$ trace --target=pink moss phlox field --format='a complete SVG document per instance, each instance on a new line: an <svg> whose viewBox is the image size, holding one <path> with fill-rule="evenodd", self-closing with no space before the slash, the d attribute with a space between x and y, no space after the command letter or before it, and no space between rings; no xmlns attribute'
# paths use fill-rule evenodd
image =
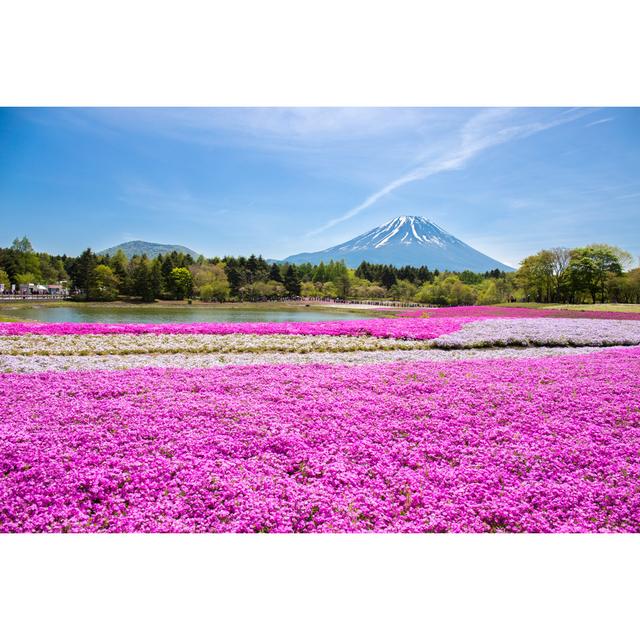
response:
<svg viewBox="0 0 640 640"><path fill-rule="evenodd" d="M640 532L640 347L582 356L446 363L426 362L351 367L319 365L242 366L202 370L161 369L0 375L0 392L5 400L0 425L0 532L90 531L131 532Z"/></svg>
<svg viewBox="0 0 640 640"><path fill-rule="evenodd" d="M296 335L320 335L369 336L383 338L430 339L459 330L463 324L478 320L467 317L427 319L421 318L383 318L320 322L206 323L146 324L55 323L5 323L0 326L0 335L16 335L29 334L52 335L109 334L250 334L262 335L273 334Z"/></svg>
<svg viewBox="0 0 640 640"><path fill-rule="evenodd" d="M426 317L433 319L440 318L474 318L478 320L495 317L516 318L558 318L628 320L640 320L640 313L632 312L587 311L566 309L542 309L517 307L467 306L447 307L414 309L400 313L398 317L407 317L411 318Z"/></svg>

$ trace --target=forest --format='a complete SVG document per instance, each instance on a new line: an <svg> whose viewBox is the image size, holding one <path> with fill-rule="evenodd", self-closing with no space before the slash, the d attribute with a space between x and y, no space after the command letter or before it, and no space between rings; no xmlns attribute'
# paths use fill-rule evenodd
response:
<svg viewBox="0 0 640 640"><path fill-rule="evenodd" d="M348 268L343 262L298 265L269 263L260 256L199 258L195 260L188 254L173 252L150 259L144 254L128 259L121 250L111 256L98 255L88 248L80 256L52 255L34 250L28 238L15 239L10 248L0 248L0 281L6 292L12 285L66 283L74 299L92 301L112 301L120 299L135 299L143 301L197 299L207 302L245 301L273 301L296 298L412 301L432 305L466 305L511 302L575 303L598 302L640 303L640 268L632 268L632 256L619 248L604 244L593 244L585 247L546 249L525 258L516 272L492 271L480 274L469 271L443 272L427 267L398 267L363 262L355 269Z"/></svg>

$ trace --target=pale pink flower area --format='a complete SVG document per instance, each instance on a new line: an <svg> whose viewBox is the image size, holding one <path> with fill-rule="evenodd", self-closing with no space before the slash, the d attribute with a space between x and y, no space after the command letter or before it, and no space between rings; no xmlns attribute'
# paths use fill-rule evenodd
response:
<svg viewBox="0 0 640 640"><path fill-rule="evenodd" d="M398 317L439 319L446 318L474 318L478 320L488 318L563 318L617 320L640 320L640 313L634 312L561 309L541 309L521 307L468 306L467 306L452 307L424 308L401 312Z"/></svg>
<svg viewBox="0 0 640 640"><path fill-rule="evenodd" d="M0 424L0 532L640 532L640 348L633 347L586 355L535 359L400 363L356 366L304 365L233 366L204 370L158 369L0 375L3 409Z"/></svg>
<svg viewBox="0 0 640 640"><path fill-rule="evenodd" d="M438 348L496 347L505 346L595 346L640 345L640 322L593 319L545 318L494 318L467 324L458 331L448 335L443 335L429 343Z"/></svg>
<svg viewBox="0 0 640 640"><path fill-rule="evenodd" d="M499 317L522 318L538 318L549 317L547 310L527 308L480 306L457 306L455 307L430 307L407 310L399 313L397 317L414 318L456 318L460 317L471 318L478 320L486 318Z"/></svg>
<svg viewBox="0 0 640 640"><path fill-rule="evenodd" d="M414 339L425 340L456 331L467 322L477 321L477 318L428 318L382 318L316 322L206 323L142 324L59 323L0 323L0 336L7 336L29 334L45 335L122 334L203 334L218 335L239 334L270 335L274 334L295 335L369 336L383 338Z"/></svg>

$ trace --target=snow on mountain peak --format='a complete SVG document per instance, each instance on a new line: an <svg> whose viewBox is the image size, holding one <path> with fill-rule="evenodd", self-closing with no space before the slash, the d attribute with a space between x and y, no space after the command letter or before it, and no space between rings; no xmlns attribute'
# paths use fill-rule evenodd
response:
<svg viewBox="0 0 640 640"><path fill-rule="evenodd" d="M458 243L458 240L423 216L397 216L387 223L368 232L343 245L344 249L355 248L361 249L370 248L377 249L392 244L409 245L413 244L424 245L436 245L442 247L449 243Z"/></svg>

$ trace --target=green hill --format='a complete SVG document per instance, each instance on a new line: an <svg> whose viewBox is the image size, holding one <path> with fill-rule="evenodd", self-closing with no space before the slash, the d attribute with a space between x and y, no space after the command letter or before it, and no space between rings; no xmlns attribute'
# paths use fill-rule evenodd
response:
<svg viewBox="0 0 640 640"><path fill-rule="evenodd" d="M195 259L199 258L200 253L181 245L163 244L141 241L129 241L103 250L98 252L98 255L109 255L113 256L118 250L122 250L129 260L133 255L139 255L146 254L151 260L159 255L170 253L174 251L191 255Z"/></svg>

